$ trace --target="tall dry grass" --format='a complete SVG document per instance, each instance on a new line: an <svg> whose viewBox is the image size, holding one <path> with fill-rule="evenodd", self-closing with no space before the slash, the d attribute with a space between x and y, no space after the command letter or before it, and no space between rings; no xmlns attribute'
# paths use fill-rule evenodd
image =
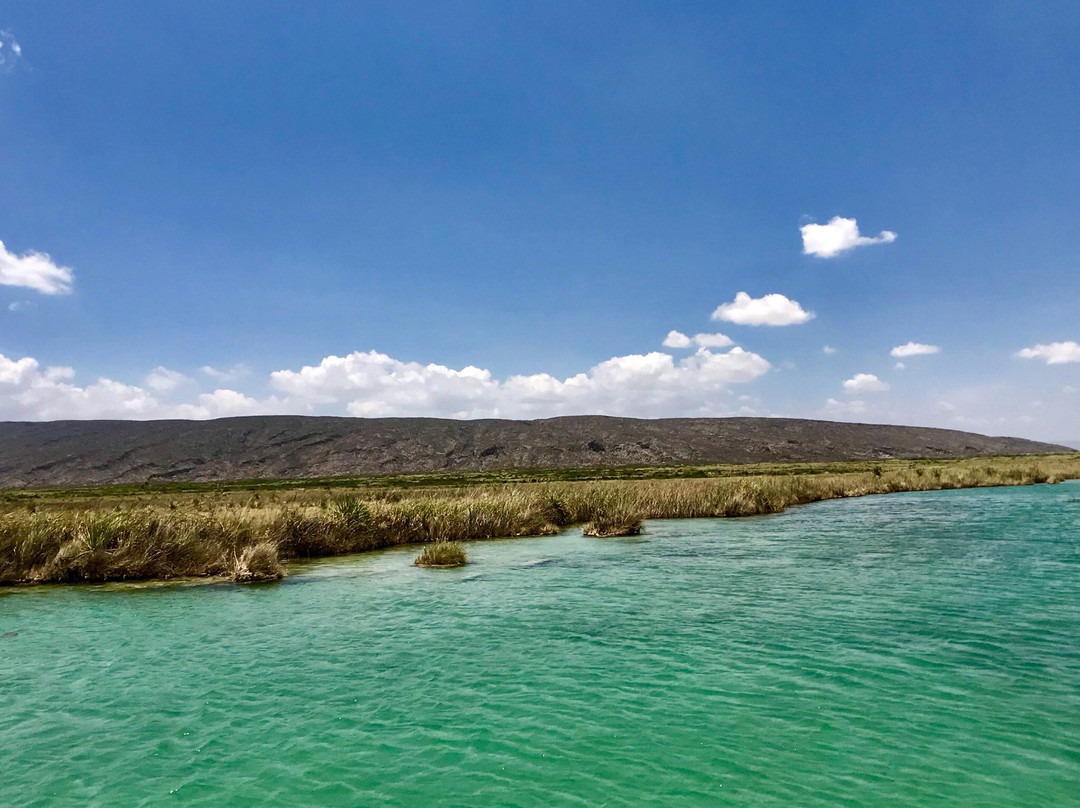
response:
<svg viewBox="0 0 1080 808"><path fill-rule="evenodd" d="M276 561L353 553L405 544L551 534L573 524L643 518L732 517L776 513L788 507L828 499L892 492L1051 482L1080 476L1080 455L1039 458L1007 458L933 463L889 462L858 472L785 474L716 478L558 482L371 491L364 495L334 496L321 488L240 500L236 496L140 497L9 506L0 516L0 583L99 581L199 576L274 577Z"/></svg>

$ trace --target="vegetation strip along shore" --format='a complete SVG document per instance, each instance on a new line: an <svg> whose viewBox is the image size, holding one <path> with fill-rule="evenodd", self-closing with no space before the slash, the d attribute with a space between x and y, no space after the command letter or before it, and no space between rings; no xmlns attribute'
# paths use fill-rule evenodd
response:
<svg viewBox="0 0 1080 808"><path fill-rule="evenodd" d="M639 524L640 519L750 516L777 513L792 505L878 493L1045 483L1080 477L1080 453L1002 458L862 463L694 467L694 475L675 469L625 469L565 472L571 479L520 482L525 472L506 472L504 482L491 473L455 476L461 484L423 486L414 474L407 485L347 483L338 487L327 481L282 481L279 487L202 484L180 490L130 489L9 491L0 496L0 584L158 579L225 575L241 582L280 577L288 560L348 554L407 544L555 534L571 524L592 525L597 535L612 535L614 527ZM572 479L587 474L603 479Z"/></svg>

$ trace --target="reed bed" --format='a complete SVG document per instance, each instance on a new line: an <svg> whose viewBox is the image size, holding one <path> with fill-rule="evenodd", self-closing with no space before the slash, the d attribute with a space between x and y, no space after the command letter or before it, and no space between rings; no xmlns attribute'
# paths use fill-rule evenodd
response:
<svg viewBox="0 0 1080 808"><path fill-rule="evenodd" d="M67 501L57 497L8 505L0 514L0 584L155 579L217 575L243 581L279 577L282 561L354 553L400 545L552 534L575 524L630 525L651 518L735 517L776 513L788 507L823 500L880 493L1003 485L1027 485L1080 477L1080 455L1057 455L1037 458L1005 458L931 462L888 461L857 471L828 472L828 466L805 473L689 479L633 479L373 490L343 495L320 488L292 490L282 496L254 494L152 495Z"/></svg>

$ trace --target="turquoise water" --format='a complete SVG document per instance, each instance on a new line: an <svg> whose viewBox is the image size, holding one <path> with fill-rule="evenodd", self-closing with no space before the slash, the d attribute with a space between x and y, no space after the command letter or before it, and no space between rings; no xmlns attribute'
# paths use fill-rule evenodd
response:
<svg viewBox="0 0 1080 808"><path fill-rule="evenodd" d="M689 806L1080 806L1080 484L906 494L822 503L759 519L652 522L641 540L587 540L577 531L550 537L471 544L472 566L439 572L410 567L415 550L396 550L311 565L278 585L41 587L0 593L0 632L19 632L0 640L0 805L7 806L571 806L624 805Z"/></svg>

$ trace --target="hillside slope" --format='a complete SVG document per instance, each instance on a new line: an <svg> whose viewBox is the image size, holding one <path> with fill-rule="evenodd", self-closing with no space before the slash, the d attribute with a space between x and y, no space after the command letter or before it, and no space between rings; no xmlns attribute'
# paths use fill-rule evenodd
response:
<svg viewBox="0 0 1080 808"><path fill-rule="evenodd" d="M282 478L453 470L467 471L506 468L542 468L778 461L826 461L886 458L951 457L1068 451L1062 446L941 429L766 418L629 419L598 416L574 416L532 421L395 418L373 419L289 416L255 416L202 421L81 421L0 423L0 487L142 482L148 479L198 481L221 479Z"/></svg>

